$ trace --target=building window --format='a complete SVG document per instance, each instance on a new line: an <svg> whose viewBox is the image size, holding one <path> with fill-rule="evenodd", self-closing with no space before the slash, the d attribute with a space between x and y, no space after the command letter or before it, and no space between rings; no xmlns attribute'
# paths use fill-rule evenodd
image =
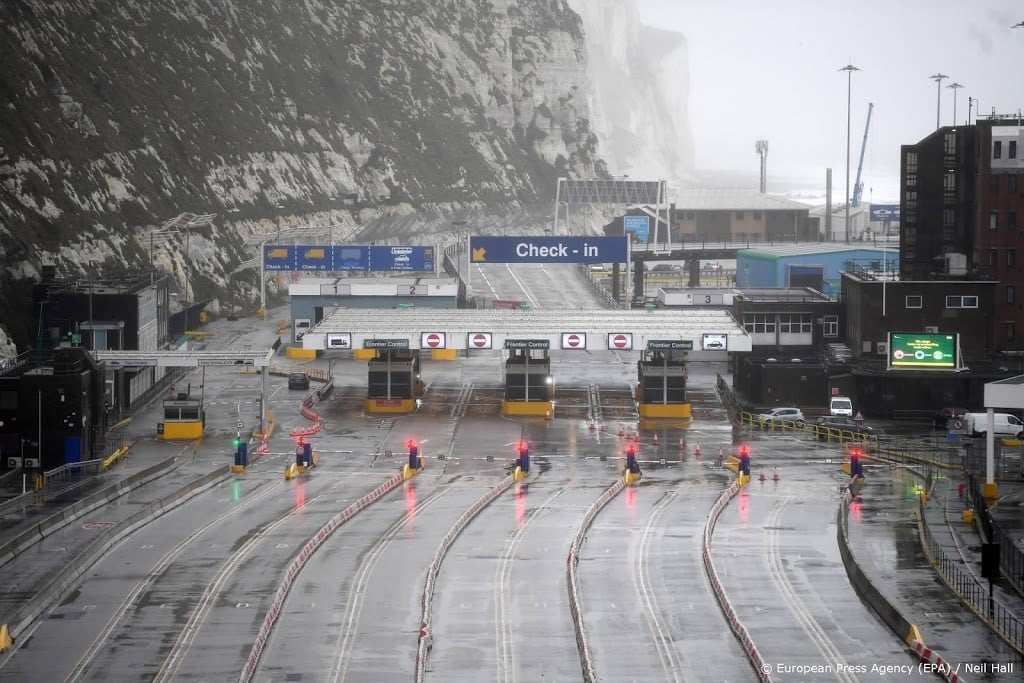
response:
<svg viewBox="0 0 1024 683"><path fill-rule="evenodd" d="M823 318L823 336L828 337L838 337L839 331L839 315L825 315Z"/></svg>
<svg viewBox="0 0 1024 683"><path fill-rule="evenodd" d="M993 159L1000 159L1002 152L1002 142L998 140L993 142Z"/></svg>
<svg viewBox="0 0 1024 683"><path fill-rule="evenodd" d="M1011 304L1015 303L1015 289L1014 285L1008 285L1005 287L1006 295L1006 303Z"/></svg>
<svg viewBox="0 0 1024 683"><path fill-rule="evenodd" d="M988 254L988 265L991 267L995 267L997 264L997 249L989 249Z"/></svg>
<svg viewBox="0 0 1024 683"><path fill-rule="evenodd" d="M953 309L974 308L978 308L978 297L975 295L948 295L946 298L946 308Z"/></svg>
<svg viewBox="0 0 1024 683"><path fill-rule="evenodd" d="M998 212L993 210L989 215L989 226L988 226L990 230L997 230L997 224Z"/></svg>
<svg viewBox="0 0 1024 683"><path fill-rule="evenodd" d="M957 137L955 129L946 133L944 137L944 154L947 156L952 156L956 154L956 145Z"/></svg>
<svg viewBox="0 0 1024 683"><path fill-rule="evenodd" d="M1005 326L1006 338L1007 342L1015 342L1015 321L1006 321Z"/></svg>
<svg viewBox="0 0 1024 683"><path fill-rule="evenodd" d="M1011 210L1007 212L1007 228L1010 230L1016 230L1017 226L1016 215L1016 211Z"/></svg>
<svg viewBox="0 0 1024 683"><path fill-rule="evenodd" d="M734 213L737 220L743 220L744 218L744 212L742 211L738 211Z"/></svg>
<svg viewBox="0 0 1024 683"><path fill-rule="evenodd" d="M1012 140L1008 142L1008 159L1016 159L1017 155L1017 141Z"/></svg>
<svg viewBox="0 0 1024 683"><path fill-rule="evenodd" d="M989 175L989 188L990 192L998 194L999 190L999 175Z"/></svg>
<svg viewBox="0 0 1024 683"><path fill-rule="evenodd" d="M758 221L762 220L762 212L760 211L753 211L752 214L753 219Z"/></svg>
<svg viewBox="0 0 1024 683"><path fill-rule="evenodd" d="M1008 267L1015 266L1016 255L1016 251L1013 247L1006 250L1006 264Z"/></svg>
<svg viewBox="0 0 1024 683"><path fill-rule="evenodd" d="M919 309L923 307L923 297L920 295L907 295L905 298L905 307L908 309Z"/></svg>
<svg viewBox="0 0 1024 683"><path fill-rule="evenodd" d="M1009 193L1016 193L1017 191L1018 184L1016 175L1007 175L1007 189Z"/></svg>

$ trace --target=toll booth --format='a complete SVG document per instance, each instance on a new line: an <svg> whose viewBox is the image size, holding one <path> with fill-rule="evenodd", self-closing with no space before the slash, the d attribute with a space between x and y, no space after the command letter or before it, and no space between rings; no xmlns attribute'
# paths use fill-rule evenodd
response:
<svg viewBox="0 0 1024 683"><path fill-rule="evenodd" d="M163 401L163 421L157 424L157 437L162 440L192 440L200 438L203 433L205 417L201 399L191 398L187 393L179 393L175 399L168 399Z"/></svg>
<svg viewBox="0 0 1024 683"><path fill-rule="evenodd" d="M549 351L550 340L505 340L505 348L509 354L505 362L505 390L503 402L503 414L507 416L550 416L553 406L552 402L554 389L551 375Z"/></svg>
<svg viewBox="0 0 1024 683"><path fill-rule="evenodd" d="M649 340L646 349L638 363L638 381L636 391L639 417L644 418L674 418L691 419L691 409L686 396L687 354L693 347L693 340Z"/></svg>
<svg viewBox="0 0 1024 683"><path fill-rule="evenodd" d="M364 341L364 348L376 349L376 355L368 361L368 388L364 406L367 413L394 413L407 414L415 411L417 399L423 396L424 388L420 372L420 353L418 349L410 349L408 339L373 340L369 339Z"/></svg>

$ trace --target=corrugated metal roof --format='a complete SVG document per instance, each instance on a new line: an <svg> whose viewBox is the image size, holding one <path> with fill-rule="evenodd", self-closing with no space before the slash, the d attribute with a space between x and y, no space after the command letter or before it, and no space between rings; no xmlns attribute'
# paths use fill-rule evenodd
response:
<svg viewBox="0 0 1024 683"><path fill-rule="evenodd" d="M729 211L752 210L768 211L777 210L790 210L807 211L812 207L803 203L769 195L743 188L687 188L679 191L675 198L676 211L721 210Z"/></svg>
<svg viewBox="0 0 1024 683"><path fill-rule="evenodd" d="M790 244L755 247L747 249L740 249L736 252L738 257L764 257L775 258L789 256L835 253L862 252L867 251L881 255L883 251L898 257L899 249L899 244L888 244L885 249L872 243L854 242L850 243L824 242L807 242Z"/></svg>

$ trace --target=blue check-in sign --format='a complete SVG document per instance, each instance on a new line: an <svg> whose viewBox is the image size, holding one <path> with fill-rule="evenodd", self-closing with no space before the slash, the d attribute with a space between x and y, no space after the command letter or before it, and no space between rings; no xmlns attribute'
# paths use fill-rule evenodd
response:
<svg viewBox="0 0 1024 683"><path fill-rule="evenodd" d="M604 237L598 236L576 237L566 236L510 237L472 236L470 240L470 258L472 263L622 263L628 260L628 245L626 236Z"/></svg>

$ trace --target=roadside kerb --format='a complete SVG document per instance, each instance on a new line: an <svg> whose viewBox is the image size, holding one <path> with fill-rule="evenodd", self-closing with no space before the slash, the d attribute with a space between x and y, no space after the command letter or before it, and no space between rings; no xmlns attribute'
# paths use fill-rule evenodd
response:
<svg viewBox="0 0 1024 683"><path fill-rule="evenodd" d="M591 506L582 521L571 543L567 558L567 585L571 616L573 621L578 652L580 658L584 683L590 683L596 680L594 669L582 621L577 570L580 551L584 537L597 515L625 486L621 477L605 491Z"/></svg>
<svg viewBox="0 0 1024 683"><path fill-rule="evenodd" d="M399 486L403 481L401 474L397 474L361 498L333 517L313 536L306 542L298 554L289 565L261 625L239 679L240 683L247 683L254 675L263 650L294 580L310 557L323 543L330 534L356 514Z"/></svg>
<svg viewBox="0 0 1024 683"><path fill-rule="evenodd" d="M937 653L926 647L915 624L911 623L873 584L859 565L854 557L848 541L848 519L849 507L852 497L849 489L844 489L837 515L837 540L841 556L849 579L857 592L872 608L898 637L909 646L922 662L943 665L934 671L950 683L963 683L964 679L953 673L953 669Z"/></svg>
<svg viewBox="0 0 1024 683"><path fill-rule="evenodd" d="M74 558L70 560L46 586L34 593L32 598L16 610L8 622L10 635L15 640L47 609L78 583L82 575L91 569L115 545L132 533L230 475L230 467L225 465L187 484L176 492L152 504L132 515L112 529L102 532Z"/></svg>
<svg viewBox="0 0 1024 683"><path fill-rule="evenodd" d="M15 536L0 547L0 568L11 561L20 554L53 533L65 527L76 520L116 499L125 495L163 474L175 466L176 458L172 457L114 483L102 490L50 516Z"/></svg>
<svg viewBox="0 0 1024 683"><path fill-rule="evenodd" d="M730 500L740 491L740 487L734 482L724 490L710 512L703 534L702 552L705 570L721 608L726 616L731 628L740 641L750 661L757 673L759 680L768 683L772 680L769 670L745 628L739 619L728 599L725 591L714 567L710 551L710 547L714 528L721 513Z"/></svg>
<svg viewBox="0 0 1024 683"><path fill-rule="evenodd" d="M429 634L431 605L436 579L444 558L457 538L477 514L510 488L515 479L509 476L479 499L458 518L449 531L441 541L433 559L428 568L421 602L422 606L421 623L417 649L415 679L418 683L423 680L426 656L430 648L431 638Z"/></svg>

